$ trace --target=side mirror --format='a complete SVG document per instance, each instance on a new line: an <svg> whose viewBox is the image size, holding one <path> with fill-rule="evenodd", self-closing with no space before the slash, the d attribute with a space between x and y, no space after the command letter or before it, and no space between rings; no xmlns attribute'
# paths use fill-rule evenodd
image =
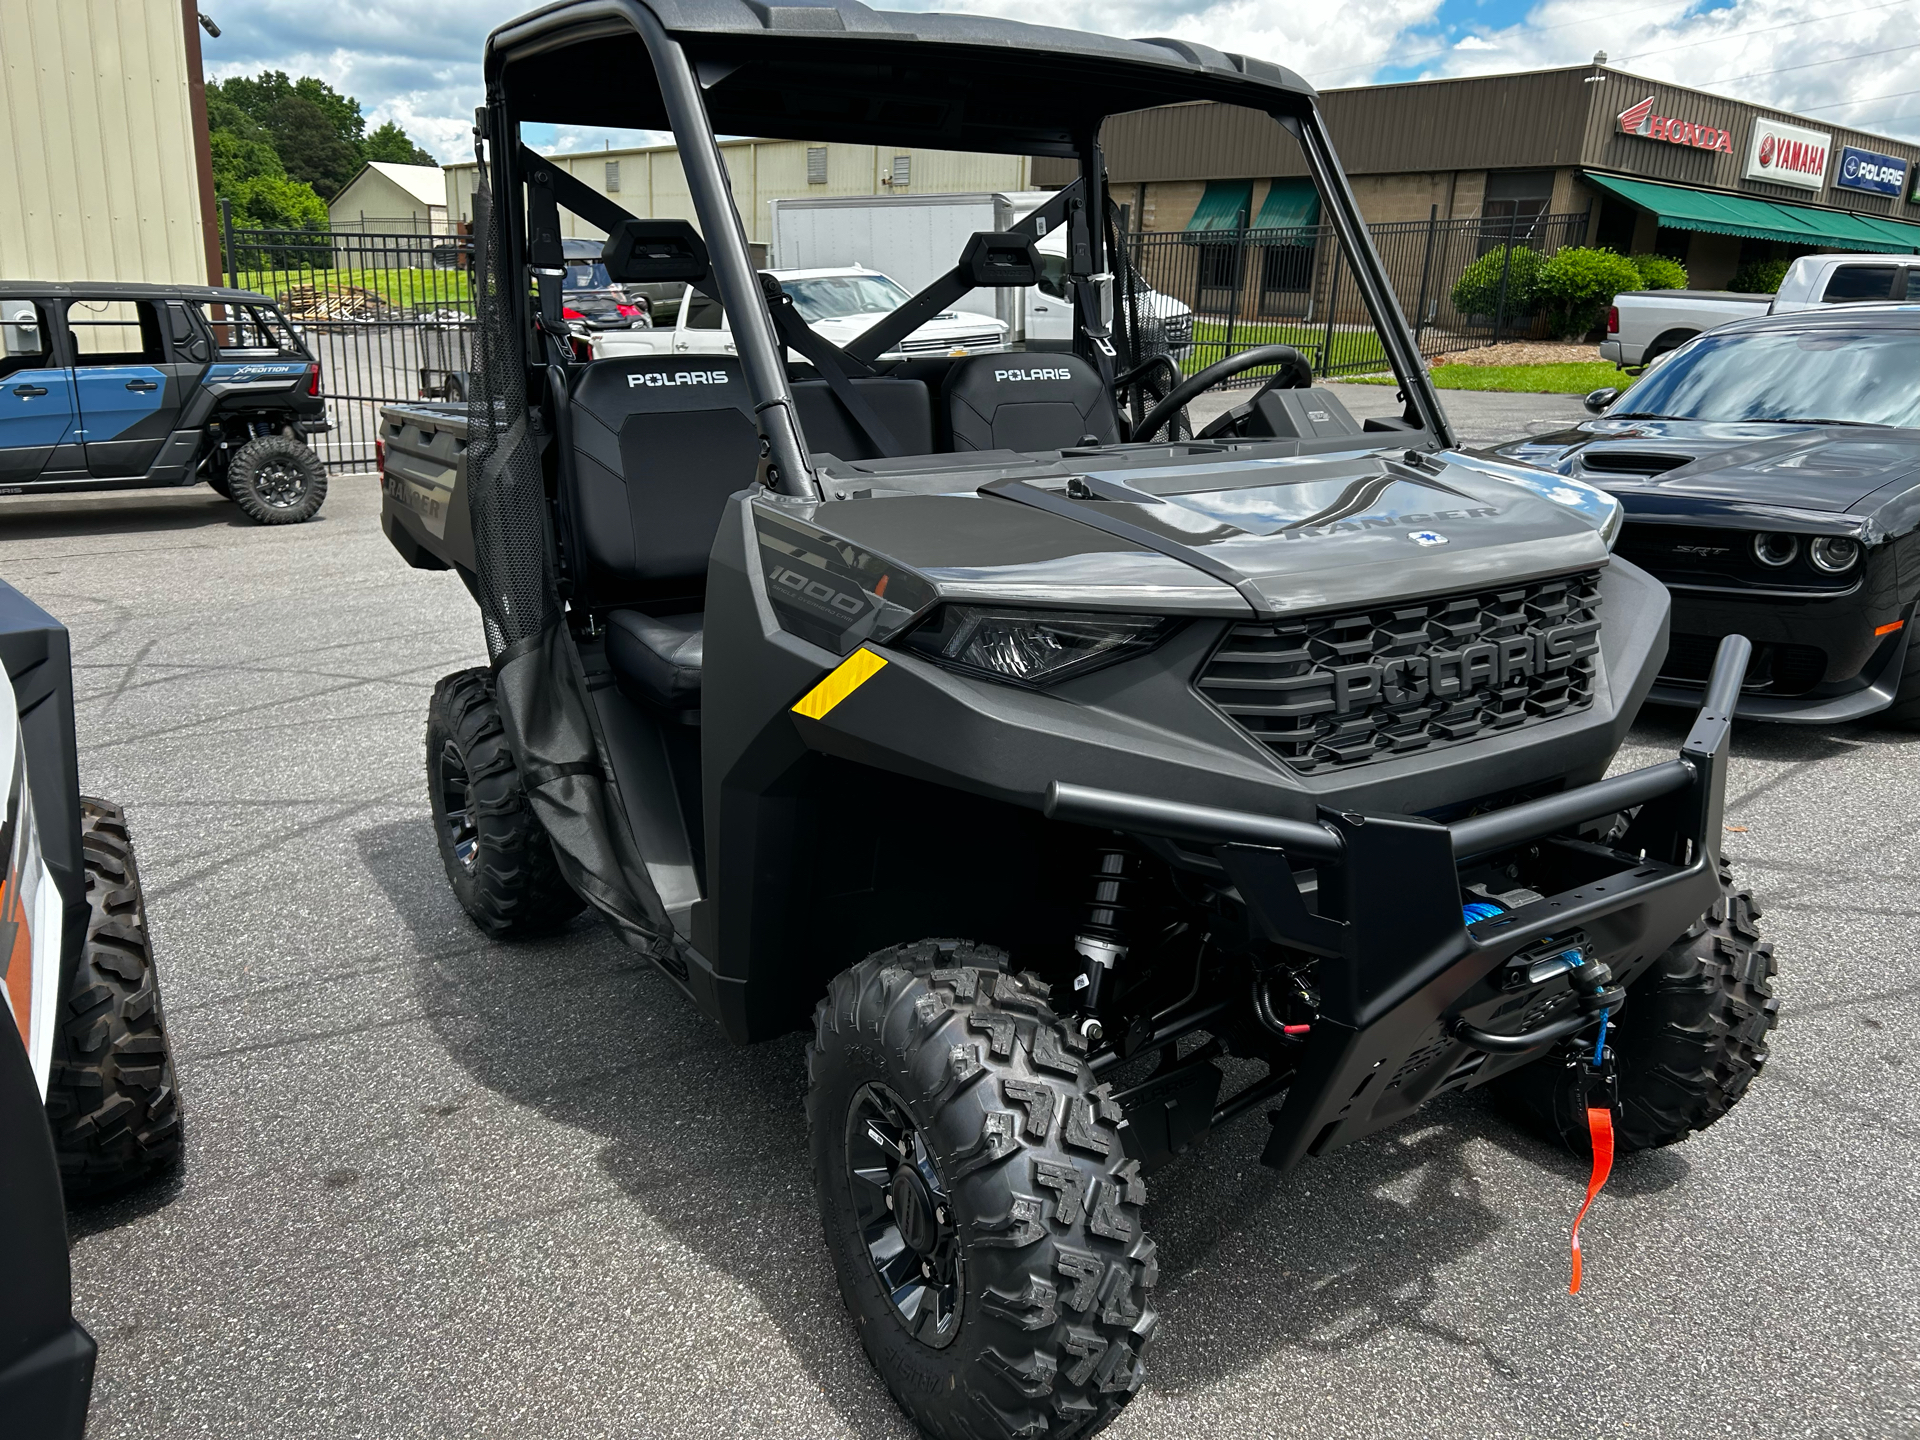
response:
<svg viewBox="0 0 1920 1440"><path fill-rule="evenodd" d="M1605 387L1590 392L1583 399L1584 408L1591 414L1600 415L1619 397L1620 391L1614 387Z"/></svg>

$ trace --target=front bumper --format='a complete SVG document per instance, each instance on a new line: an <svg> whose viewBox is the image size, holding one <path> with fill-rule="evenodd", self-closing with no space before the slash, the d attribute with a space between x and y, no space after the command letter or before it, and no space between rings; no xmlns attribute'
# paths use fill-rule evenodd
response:
<svg viewBox="0 0 1920 1440"><path fill-rule="evenodd" d="M1321 957L1321 1007L1262 1156L1265 1163L1283 1169L1406 1117L1434 1092L1537 1058L1551 1042L1495 1057L1460 1036L1463 1025L1514 1036L1551 1029L1568 1011L1572 996L1562 980L1518 988L1491 983L1513 958L1578 931L1588 954L1631 981L1720 897L1718 861L1731 718L1751 647L1744 636L1723 640L1700 714L1676 759L1446 826L1417 816L1323 812L1313 823L1062 785L1051 787L1045 812L1063 820L1212 845L1266 941ZM1563 882L1556 894L1471 925L1462 923L1461 865L1528 845ZM1627 833L1611 848L1585 843L1571 833L1583 822L1638 808ZM1317 889L1305 895L1295 873L1302 866L1317 872Z"/></svg>

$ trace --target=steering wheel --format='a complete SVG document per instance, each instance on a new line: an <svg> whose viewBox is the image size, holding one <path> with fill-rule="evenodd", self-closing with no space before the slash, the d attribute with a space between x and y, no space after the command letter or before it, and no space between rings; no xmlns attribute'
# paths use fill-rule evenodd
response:
<svg viewBox="0 0 1920 1440"><path fill-rule="evenodd" d="M1151 436L1182 408L1200 394L1245 371L1271 365L1285 367L1262 388L1309 388L1314 383L1310 365L1296 349L1287 345L1272 344L1253 347L1215 363L1180 382L1144 416L1131 432L1135 436Z"/></svg>

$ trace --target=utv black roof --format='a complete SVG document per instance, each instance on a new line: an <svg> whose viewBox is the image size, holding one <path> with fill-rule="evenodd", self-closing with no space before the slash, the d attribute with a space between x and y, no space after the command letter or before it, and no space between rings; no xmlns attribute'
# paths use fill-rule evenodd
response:
<svg viewBox="0 0 1920 1440"><path fill-rule="evenodd" d="M0 280L0 299L68 298L187 299L199 301L277 305L268 295L242 289L185 284L170 284L146 282L49 282Z"/></svg>
<svg viewBox="0 0 1920 1440"><path fill-rule="evenodd" d="M738 0L564 0L494 30L485 49L488 81L502 84L517 119L670 130L643 42L641 12L683 46L694 65L716 133L871 142L877 129L893 141L955 150L1068 156L1110 114L1207 99L1277 114L1301 114L1316 94L1300 76L1269 62L1174 39L1129 40L980 16L874 10L854 0L793 4Z"/></svg>

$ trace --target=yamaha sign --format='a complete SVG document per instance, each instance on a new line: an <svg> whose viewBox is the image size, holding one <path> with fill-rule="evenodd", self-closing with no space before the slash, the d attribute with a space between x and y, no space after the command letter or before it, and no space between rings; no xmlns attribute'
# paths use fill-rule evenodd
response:
<svg viewBox="0 0 1920 1440"><path fill-rule="evenodd" d="M1743 178L1817 191L1825 187L1832 134L1764 118L1755 120L1742 173Z"/></svg>
<svg viewBox="0 0 1920 1440"><path fill-rule="evenodd" d="M1838 187L1899 198L1902 194L1909 166L1906 160L1850 146L1843 147L1834 183Z"/></svg>

